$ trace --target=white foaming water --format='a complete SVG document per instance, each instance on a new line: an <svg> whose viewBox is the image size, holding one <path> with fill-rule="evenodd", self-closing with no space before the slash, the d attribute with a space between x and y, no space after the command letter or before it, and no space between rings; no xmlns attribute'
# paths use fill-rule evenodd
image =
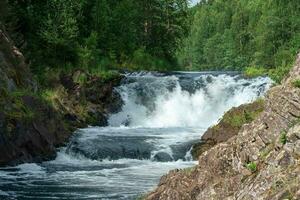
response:
<svg viewBox="0 0 300 200"><path fill-rule="evenodd" d="M126 123L130 126L153 127L208 127L217 121L224 112L233 107L252 101L265 93L272 83L270 79L266 77L261 77L254 79L241 79L238 75L233 76L222 74L217 76L207 75L193 76L187 79L190 83L184 90L182 87L180 77L172 76L159 77L148 75L138 78L133 82L129 82L120 87L119 90L125 102L122 112L112 115L109 122L111 126L119 126ZM186 84L183 79L182 84ZM141 98L141 93L145 99Z"/></svg>
<svg viewBox="0 0 300 200"><path fill-rule="evenodd" d="M14 167L0 169L0 199L16 199L20 200L37 199L80 199L122 199L127 200L136 199L140 194L148 192L158 183L160 177L171 169L191 167L197 163L191 160L191 153L192 145L198 141L202 133L210 126L216 123L223 113L232 107L249 102L263 95L273 82L268 78L262 77L254 79L244 79L237 75L205 73L177 73L169 75L146 73L128 74L121 86L117 89L125 102L121 112L111 115L109 121L110 127L94 127L78 130L67 147L63 148L59 151L56 160L39 164L25 164Z"/></svg>

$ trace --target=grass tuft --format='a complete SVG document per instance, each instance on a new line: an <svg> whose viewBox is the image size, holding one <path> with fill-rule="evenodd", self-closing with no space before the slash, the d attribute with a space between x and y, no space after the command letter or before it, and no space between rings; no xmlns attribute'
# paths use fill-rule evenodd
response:
<svg viewBox="0 0 300 200"><path fill-rule="evenodd" d="M247 109L243 110L243 112L240 112L233 114L230 115L226 114L223 116L224 121L230 125L230 126L239 128L243 126L243 125L251 122L263 111L264 101L263 99L259 99L255 102L257 105L257 107L261 107L261 109L258 109L254 111Z"/></svg>
<svg viewBox="0 0 300 200"><path fill-rule="evenodd" d="M284 130L281 134L279 139L281 144L285 145L287 142L287 134Z"/></svg>
<svg viewBox="0 0 300 200"><path fill-rule="evenodd" d="M300 79L297 79L293 81L292 84L294 87L300 88Z"/></svg>
<svg viewBox="0 0 300 200"><path fill-rule="evenodd" d="M262 67L247 67L244 71L244 76L248 78L254 78L260 76L264 76L268 74L266 69Z"/></svg>
<svg viewBox="0 0 300 200"><path fill-rule="evenodd" d="M253 173L257 171L257 164L254 162L249 162L246 166L248 170L252 172Z"/></svg>

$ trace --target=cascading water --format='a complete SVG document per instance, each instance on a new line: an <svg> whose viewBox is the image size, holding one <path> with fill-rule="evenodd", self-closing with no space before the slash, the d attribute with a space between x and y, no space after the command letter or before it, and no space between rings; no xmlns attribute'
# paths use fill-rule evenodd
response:
<svg viewBox="0 0 300 200"><path fill-rule="evenodd" d="M102 128L94 127L78 130L67 147L60 150L56 160L39 164L25 164L15 167L0 169L0 199L133 199L150 190L158 183L160 176L175 168L183 168L192 166L197 163L191 160L190 151L192 146L200 137L203 132L210 126L216 123L223 113L232 107L245 103L250 102L263 95L273 82L269 78L263 77L252 79L245 79L236 74L208 73L181 73L165 74L143 73L133 73L127 75L121 86L117 89L124 101L122 112L110 116L109 122L110 126Z"/></svg>

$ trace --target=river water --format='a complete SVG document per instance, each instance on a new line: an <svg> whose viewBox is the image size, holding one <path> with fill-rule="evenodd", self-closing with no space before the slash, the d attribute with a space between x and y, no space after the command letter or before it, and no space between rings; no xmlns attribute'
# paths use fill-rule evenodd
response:
<svg viewBox="0 0 300 200"><path fill-rule="evenodd" d="M121 112L109 116L109 127L91 127L77 131L67 146L58 150L58 154L55 160L38 164L24 164L14 167L0 169L0 199L8 200L15 199L22 200L41 199L69 199L79 200L104 199L122 199L131 200L153 189L159 181L160 177L172 169L183 168L194 166L198 163L191 159L190 151L193 144L197 142L206 129L217 122L224 113L231 108L252 101L265 94L273 82L268 77L260 77L253 79L245 79L235 73L218 73L214 72L192 73L182 72L166 74L141 72L127 74L120 87L116 88L124 100L124 104Z"/></svg>

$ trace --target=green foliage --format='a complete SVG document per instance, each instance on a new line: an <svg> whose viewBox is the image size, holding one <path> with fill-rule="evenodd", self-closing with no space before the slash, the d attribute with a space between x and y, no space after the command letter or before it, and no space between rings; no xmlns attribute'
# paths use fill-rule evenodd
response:
<svg viewBox="0 0 300 200"><path fill-rule="evenodd" d="M278 84L290 68L300 47L300 5L294 0L283 3L283 1L267 1L261 0L251 1L229 0L219 0L215 1L203 1L195 8L196 12L194 16L189 35L183 42L181 47L177 52L180 64L188 69L201 70L221 70L225 69L245 71L245 74L249 76L255 76L268 73Z"/></svg>
<svg viewBox="0 0 300 200"><path fill-rule="evenodd" d="M261 109L246 109L230 114L225 114L223 117L224 122L233 127L239 128L243 126L243 125L251 122L261 113L263 109L264 101L263 99L260 99L255 102L255 107Z"/></svg>
<svg viewBox="0 0 300 200"><path fill-rule="evenodd" d="M6 18L8 13L8 9L7 2L5 1L1 1L0 4L0 25L2 21L3 22L4 22Z"/></svg>
<svg viewBox="0 0 300 200"><path fill-rule="evenodd" d="M254 162L250 162L246 164L246 168L253 173L257 171L257 164Z"/></svg>
<svg viewBox="0 0 300 200"><path fill-rule="evenodd" d="M137 50L133 53L132 63L133 67L131 68L136 69L138 69L140 65L145 67L145 69L151 70L151 69L154 65L154 61L151 55L146 52L145 49L146 48L142 48Z"/></svg>
<svg viewBox="0 0 300 200"><path fill-rule="evenodd" d="M48 89L46 90L44 90L40 91L40 96L48 102L52 102L51 103L56 99L59 97L59 93L58 90L51 89L53 90Z"/></svg>
<svg viewBox="0 0 300 200"><path fill-rule="evenodd" d="M73 108L67 107L72 105L67 101L69 100L67 96L67 94L64 88L62 87L57 87L55 88L49 88L41 90L40 90L38 94L42 100L48 104L49 106L62 113L66 111L66 109L69 110L74 110ZM82 106L84 106L83 103Z"/></svg>
<svg viewBox="0 0 300 200"><path fill-rule="evenodd" d="M257 77L260 76L267 75L267 70L265 68L261 67L247 67L244 71L244 76L245 76L249 78Z"/></svg>
<svg viewBox="0 0 300 200"><path fill-rule="evenodd" d="M21 119L25 121L29 121L33 119L36 115L36 113L29 107L25 104L22 98L22 97L27 96L35 96L31 91L27 90L17 90L11 93L5 92L5 95L4 99L0 98L0 106L2 111L3 111L6 116L8 120L13 119Z"/></svg>
<svg viewBox="0 0 300 200"><path fill-rule="evenodd" d="M296 79L298 80L294 80L292 83L294 87L300 88L300 79Z"/></svg>
<svg viewBox="0 0 300 200"><path fill-rule="evenodd" d="M75 83L76 83L80 85L84 85L87 81L87 75L84 73L77 73L79 74L75 74L73 77L74 84Z"/></svg>
<svg viewBox="0 0 300 200"><path fill-rule="evenodd" d="M287 142L287 133L284 131L280 134L280 138L279 139L281 144L285 145Z"/></svg>
<svg viewBox="0 0 300 200"><path fill-rule="evenodd" d="M272 1L257 0L253 1L225 0L209 1L202 1L196 7L189 9L187 0L162 0L142 1L124 0L117 1L99 0L57 0L35 1L19 1L9 0L9 7L2 3L0 9L4 10L0 17L9 11L19 33L23 35L26 40L26 44L20 37L13 36L19 46L25 47L26 57L32 62L32 68L36 74L46 73L49 68L54 69L77 68L90 70L96 68L105 71L112 69L157 70L173 70L181 66L186 69L193 70L236 70L245 71L245 75L251 77L267 73L274 80L279 83L291 67L295 56L300 47L300 4L295 0L285 2L276 0Z"/></svg>
<svg viewBox="0 0 300 200"><path fill-rule="evenodd" d="M144 0L140 1L124 0L119 1L97 0L57 0L35 1L15 1L11 0L9 3L18 22L17 26L19 31L25 36L27 45L25 47L26 56L31 60L33 69L36 74L46 73L46 68L66 68L68 67L84 69L99 68L106 70L112 69L117 67L121 68L154 69L167 69L170 65L175 66L176 62L175 55L176 50L184 36L187 34L188 26L188 0L172 0L166 1L158 0L148 1Z"/></svg>
<svg viewBox="0 0 300 200"><path fill-rule="evenodd" d="M35 71L35 78L39 83L42 88L50 88L56 86L60 81L60 75L63 73L67 73L71 72L73 67L68 66L64 66L66 67L54 68L45 67L43 68L41 67L40 69Z"/></svg>
<svg viewBox="0 0 300 200"><path fill-rule="evenodd" d="M246 120L244 116L234 115L236 116L233 116L228 120L229 124L233 126L234 127L240 127L247 122L246 121Z"/></svg>
<svg viewBox="0 0 300 200"><path fill-rule="evenodd" d="M85 69L89 68L90 67L96 67L100 64L99 59L100 61L100 55L101 51L98 49L97 44L98 36L97 32L92 32L89 37L85 39L84 44L78 48L78 64L80 68Z"/></svg>
<svg viewBox="0 0 300 200"><path fill-rule="evenodd" d="M46 66L56 67L65 65L69 63L73 64L77 62L77 52L76 52L79 41L80 32L79 27L79 22L82 17L81 12L83 5L83 0L47 0L46 2L34 1L29 1L25 3L20 3L14 2L13 8L18 15L19 19L23 21L24 27L20 27L27 40L28 46L27 52L29 52L28 57L32 59L33 63L33 67L37 70L41 67Z"/></svg>
<svg viewBox="0 0 300 200"><path fill-rule="evenodd" d="M131 61L129 65L129 69L134 70L153 70L166 71L171 68L171 64L166 60L164 59L160 59L156 57L152 56L148 53L146 52L145 48L140 48L133 53L133 56ZM172 70L176 69L176 65L175 68L173 65Z"/></svg>
<svg viewBox="0 0 300 200"><path fill-rule="evenodd" d="M97 76L102 78L104 81L109 80L116 78L117 78L121 75L116 71L110 70L98 70L98 72L95 68L94 70L90 71L90 73Z"/></svg>
<svg viewBox="0 0 300 200"><path fill-rule="evenodd" d="M288 73L290 70L292 66L292 64L289 65L285 67L284 66L275 68L274 69L270 69L268 72L269 77L277 83L280 84L283 79Z"/></svg>
<svg viewBox="0 0 300 200"><path fill-rule="evenodd" d="M298 116L297 118L293 120L290 122L289 121L288 127L291 128L297 124L299 124L300 123L300 119Z"/></svg>
<svg viewBox="0 0 300 200"><path fill-rule="evenodd" d="M264 159L262 160L266 159L271 152L273 149L274 151L274 143L272 143L270 144L263 149L260 153L260 155L259 155L261 159Z"/></svg>

